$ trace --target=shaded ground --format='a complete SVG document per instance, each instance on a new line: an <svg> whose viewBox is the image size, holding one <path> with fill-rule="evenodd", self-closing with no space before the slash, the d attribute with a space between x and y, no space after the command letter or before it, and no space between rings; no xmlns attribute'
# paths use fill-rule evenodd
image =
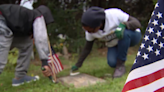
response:
<svg viewBox="0 0 164 92"><path fill-rule="evenodd" d="M134 54L138 51L139 47L140 46L133 46L135 47L130 47L128 51L128 55ZM98 49L99 55L106 57L107 53L107 48L106 47L104 48Z"/></svg>

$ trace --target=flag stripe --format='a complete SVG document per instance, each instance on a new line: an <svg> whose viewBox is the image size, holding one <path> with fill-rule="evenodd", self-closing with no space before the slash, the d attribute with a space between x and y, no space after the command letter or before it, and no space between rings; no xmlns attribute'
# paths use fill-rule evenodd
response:
<svg viewBox="0 0 164 92"><path fill-rule="evenodd" d="M58 73L58 71L54 64L50 63L52 71L53 71L54 68L54 72L57 73Z"/></svg>
<svg viewBox="0 0 164 92"><path fill-rule="evenodd" d="M126 90L131 90L137 88L147 85L148 85L148 84L160 79L160 78L164 77L164 69L163 69L161 70L160 70L156 72L146 76L139 78L136 79L128 82L129 83L126 83L124 88L123 91L124 92L128 91Z"/></svg>
<svg viewBox="0 0 164 92"><path fill-rule="evenodd" d="M164 62L164 59L161 59L163 60L159 60L158 62L155 62L151 64L138 68L131 71L128 76L126 83L135 79L138 78L148 75L155 72L164 68L163 66ZM154 67L155 66L157 67Z"/></svg>
<svg viewBox="0 0 164 92"><path fill-rule="evenodd" d="M132 90L126 91L123 92L154 92L159 89L163 87L164 85L163 86L164 80L164 78L162 78L158 80L153 82L148 85L143 86ZM160 91L158 92L162 92L164 91Z"/></svg>
<svg viewBox="0 0 164 92"><path fill-rule="evenodd" d="M57 62L60 64L61 68L61 70L64 69L61 63L62 62ZM55 53L55 57L56 56L58 61L60 61L57 55Z"/></svg>
<svg viewBox="0 0 164 92"><path fill-rule="evenodd" d="M56 63L52 55L52 61L54 65L56 68L56 72L59 72L59 67Z"/></svg>
<svg viewBox="0 0 164 92"><path fill-rule="evenodd" d="M61 67L58 66L60 66L59 63L58 61L57 63L58 59L56 59L56 55L53 55L54 62L57 64L59 70L62 70Z"/></svg>
<svg viewBox="0 0 164 92"><path fill-rule="evenodd" d="M164 87L161 88L153 92L164 92Z"/></svg>
<svg viewBox="0 0 164 92"><path fill-rule="evenodd" d="M48 61L49 67L50 65L51 70L54 70L56 74L57 73L58 73L64 69L60 61L60 60L55 53L55 52L51 46L51 48L52 54L51 52L52 55L49 54ZM52 73L53 73L53 72L52 71Z"/></svg>
<svg viewBox="0 0 164 92"><path fill-rule="evenodd" d="M53 59L53 64L55 67L56 71L54 72L58 73L59 72L59 68L57 64L56 64L54 60Z"/></svg>
<svg viewBox="0 0 164 92"><path fill-rule="evenodd" d="M54 67L55 73L58 73L58 69L56 65L55 65L53 60L52 62L54 63L51 63L51 59L49 60L49 64L52 71Z"/></svg>
<svg viewBox="0 0 164 92"><path fill-rule="evenodd" d="M49 63L48 64L52 73L53 75L54 73L52 69L52 65L53 64Z"/></svg>
<svg viewBox="0 0 164 92"><path fill-rule="evenodd" d="M59 58L58 57L56 53L55 55L55 52L52 47L52 53L55 59L53 60L57 60L56 61L58 64L61 70L63 70L64 69L61 63ZM58 63L58 61L59 61L59 62Z"/></svg>
<svg viewBox="0 0 164 92"><path fill-rule="evenodd" d="M60 71L59 67L53 59L53 63L56 67L56 72L58 73Z"/></svg>
<svg viewBox="0 0 164 92"><path fill-rule="evenodd" d="M54 66L56 74L58 72L58 66L54 62L53 58L51 62L51 59L49 59L48 63L50 63L52 67L51 67L53 69L53 66ZM54 65L52 66L52 64ZM51 63L52 62L52 63Z"/></svg>
<svg viewBox="0 0 164 92"><path fill-rule="evenodd" d="M53 72L50 64L48 64L48 66L50 69L53 74Z"/></svg>

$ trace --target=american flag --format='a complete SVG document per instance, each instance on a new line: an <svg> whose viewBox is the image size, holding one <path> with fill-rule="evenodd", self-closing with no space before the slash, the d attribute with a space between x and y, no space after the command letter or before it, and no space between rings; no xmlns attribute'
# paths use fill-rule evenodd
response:
<svg viewBox="0 0 164 92"><path fill-rule="evenodd" d="M146 31L139 49L135 60L130 72L128 76L124 86L122 90L122 92L164 92L164 35L164 20L163 16L164 12L164 0L158 0L158 1L155 6L154 11L153 11L147 27L146 30Z"/></svg>
<svg viewBox="0 0 164 92"><path fill-rule="evenodd" d="M48 64L53 74L54 72L52 71L55 71L55 75L56 74L63 70L64 69L62 64L60 60L56 54L53 48L51 46L51 49L52 55L49 54Z"/></svg>

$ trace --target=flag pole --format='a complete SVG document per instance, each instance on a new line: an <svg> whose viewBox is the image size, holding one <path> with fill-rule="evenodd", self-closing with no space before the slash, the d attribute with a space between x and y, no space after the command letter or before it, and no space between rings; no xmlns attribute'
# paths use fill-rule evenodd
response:
<svg viewBox="0 0 164 92"><path fill-rule="evenodd" d="M53 75L52 75L54 82L58 81L56 79L55 68L52 61L53 59L52 58L52 54L51 50L50 41L48 40L49 49L50 53L51 62L52 66L53 70L52 68Z"/></svg>

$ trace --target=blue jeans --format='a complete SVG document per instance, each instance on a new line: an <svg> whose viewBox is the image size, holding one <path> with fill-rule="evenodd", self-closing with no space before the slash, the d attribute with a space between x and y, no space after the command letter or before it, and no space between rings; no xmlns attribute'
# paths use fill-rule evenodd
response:
<svg viewBox="0 0 164 92"><path fill-rule="evenodd" d="M108 47L107 57L107 61L109 66L114 68L116 67L117 59L124 61L126 61L127 52L129 47L133 46L139 43L141 39L141 32L139 32L125 29L127 30L124 31L124 35L123 38L118 41L118 45L117 45L114 47Z"/></svg>

